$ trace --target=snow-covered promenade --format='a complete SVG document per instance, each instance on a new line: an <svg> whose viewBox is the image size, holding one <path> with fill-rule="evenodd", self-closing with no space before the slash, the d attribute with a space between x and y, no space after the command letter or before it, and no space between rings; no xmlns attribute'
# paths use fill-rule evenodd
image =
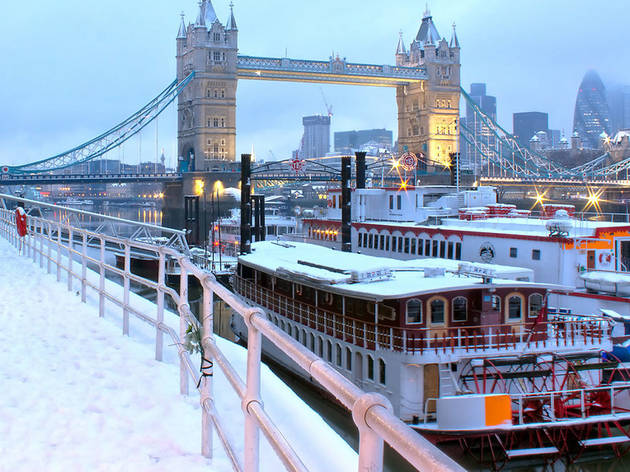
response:
<svg viewBox="0 0 630 472"><path fill-rule="evenodd" d="M15 248L0 238L0 471L60 470L123 471L151 470L224 471L232 470L215 435L213 460L205 459L200 454L201 417L198 396L183 397L179 393L179 375L174 355L167 356L167 362L162 363L154 361L154 348L150 337L142 335L142 327L132 325L132 337L123 337L116 315L99 320L95 294L88 294L88 303L81 303L78 291L67 292L66 286L26 257L18 256ZM265 368L263 372L263 399L273 418L281 418L278 424L310 470L356 470L356 455L323 421ZM215 377L216 408L230 421L229 433L238 453L242 453L243 422L239 402L219 372ZM265 441L261 440L261 470L282 470L281 465ZM221 346L239 371L244 368L245 361L242 348L226 343ZM310 436L298 439L306 431Z"/></svg>

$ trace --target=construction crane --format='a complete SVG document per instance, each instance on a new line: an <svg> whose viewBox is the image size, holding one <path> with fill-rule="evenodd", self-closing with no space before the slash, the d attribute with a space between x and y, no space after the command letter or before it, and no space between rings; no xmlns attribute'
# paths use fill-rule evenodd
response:
<svg viewBox="0 0 630 472"><path fill-rule="evenodd" d="M333 116L332 105L329 105L327 101L322 87L320 87L320 91L322 95L323 100L327 111L327 115L329 118Z"/></svg>

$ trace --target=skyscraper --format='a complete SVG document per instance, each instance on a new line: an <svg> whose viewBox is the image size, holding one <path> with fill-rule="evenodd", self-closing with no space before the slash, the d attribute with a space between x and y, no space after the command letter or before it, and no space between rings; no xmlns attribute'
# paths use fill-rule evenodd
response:
<svg viewBox="0 0 630 472"><path fill-rule="evenodd" d="M609 90L608 101L610 113L611 127L612 134L625 129L630 129L630 86L617 86Z"/></svg>
<svg viewBox="0 0 630 472"><path fill-rule="evenodd" d="M513 133L519 145L524 148L529 147L530 140L537 132L541 131L548 132L548 114L541 112L522 112L513 114Z"/></svg>
<svg viewBox="0 0 630 472"><path fill-rule="evenodd" d="M611 131L609 117L609 110L607 101L605 88L599 76L594 70L590 70L586 74L579 88L576 101L574 116L574 132L578 133L584 147L589 148L596 149L600 147L600 135L604 132L610 135Z"/></svg>
<svg viewBox="0 0 630 472"><path fill-rule="evenodd" d="M470 98L475 102L479 109L494 121L496 121L497 115L496 97L487 95L485 83L472 83L470 89ZM472 105L466 102L466 120L459 125L464 125L470 129L477 137L481 137L488 147L494 146L496 139L488 127L475 113ZM483 158L479 149L471 145L466 145L464 148L460 147L460 154L461 162L464 166L481 165Z"/></svg>
<svg viewBox="0 0 630 472"><path fill-rule="evenodd" d="M300 148L299 157L302 159L318 157L323 157L330 151L330 126L331 120L329 116L316 115L303 117L304 132Z"/></svg>
<svg viewBox="0 0 630 472"><path fill-rule="evenodd" d="M335 132L334 135L334 152L351 153L356 150L360 150L363 145L370 142L376 143L380 147L392 151L393 134L391 130L381 129Z"/></svg>

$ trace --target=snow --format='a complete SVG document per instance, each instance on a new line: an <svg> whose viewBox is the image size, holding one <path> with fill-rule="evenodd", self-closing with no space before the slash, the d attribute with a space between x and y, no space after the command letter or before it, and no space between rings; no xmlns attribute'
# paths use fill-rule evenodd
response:
<svg viewBox="0 0 630 472"><path fill-rule="evenodd" d="M200 456L200 431L201 413L198 396L191 385L192 396L179 396L179 376L175 349L165 336L165 363L154 361L154 328L131 317L131 337L121 336L120 309L108 304L105 318L98 319L98 297L88 289L88 304L81 303L77 283L72 292L24 256L18 256L15 249L0 238L0 359L0 469L16 471L44 470L225 471L232 470L218 437L214 435L214 458L210 460ZM266 410L310 470L357 470L357 454L264 365L262 375L262 396ZM217 367L213 378L216 407L240 458L243 453L243 424L240 401ZM220 338L216 342L241 375L245 379L245 349ZM261 470L275 471L284 469L261 433ZM154 315L156 305L132 293L131 304ZM180 320L167 312L165 322L175 328ZM88 279L95 280L98 274L88 271ZM115 283L107 281L108 287L114 288Z"/></svg>
<svg viewBox="0 0 630 472"><path fill-rule="evenodd" d="M587 281L598 282L604 282L620 284L626 284L630 285L630 273L615 272L607 271L592 271L580 274L580 278Z"/></svg>
<svg viewBox="0 0 630 472"><path fill-rule="evenodd" d="M427 293L479 288L483 280L479 277L470 277L449 272L440 276L427 276L425 268L443 267L448 270L457 270L450 261L429 262L425 259L407 260L400 260L339 251L318 245L294 242L288 243L278 243L270 241L252 243L253 252L238 258L250 266L280 275L290 273L292 278L305 279L309 282L329 286L329 291L355 296L371 300L381 300L385 298L404 298ZM378 272L384 269L392 269L392 277L384 280L360 282L350 282L350 271L368 272ZM530 283L496 278L491 285L498 286L560 288L558 285ZM473 264L488 269L495 269L493 264ZM509 269L502 266L497 266L504 273Z"/></svg>

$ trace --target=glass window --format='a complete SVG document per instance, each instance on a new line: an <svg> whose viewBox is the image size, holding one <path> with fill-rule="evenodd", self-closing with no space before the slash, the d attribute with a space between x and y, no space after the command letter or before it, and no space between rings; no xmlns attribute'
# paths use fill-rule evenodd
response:
<svg viewBox="0 0 630 472"><path fill-rule="evenodd" d="M529 317L537 317L540 313L543 307L543 295L536 293L529 296Z"/></svg>
<svg viewBox="0 0 630 472"><path fill-rule="evenodd" d="M317 337L317 353L319 357L322 357L323 355L323 340L321 337Z"/></svg>
<svg viewBox="0 0 630 472"><path fill-rule="evenodd" d="M393 236L392 239L392 252L396 252L397 241L397 237Z"/></svg>
<svg viewBox="0 0 630 472"><path fill-rule="evenodd" d="M455 259L458 260L462 260L461 247L462 246L460 242L456 242L458 243L455 243Z"/></svg>
<svg viewBox="0 0 630 472"><path fill-rule="evenodd" d="M516 258L518 253L518 252L517 248L513 247L512 246L509 250L509 256L512 258Z"/></svg>
<svg viewBox="0 0 630 472"><path fill-rule="evenodd" d="M438 257L439 245L439 241L435 240L433 240L432 243L432 256L434 257Z"/></svg>
<svg viewBox="0 0 630 472"><path fill-rule="evenodd" d="M508 319L520 319L522 311L522 302L521 297L517 296L511 296L508 301Z"/></svg>
<svg viewBox="0 0 630 472"><path fill-rule="evenodd" d="M415 254L416 252L416 240L415 238L411 238L411 246L410 250L411 254Z"/></svg>
<svg viewBox="0 0 630 472"><path fill-rule="evenodd" d="M368 237L368 248L372 249L373 247L373 234L369 234Z"/></svg>
<svg viewBox="0 0 630 472"><path fill-rule="evenodd" d="M367 358L367 376L369 380L374 380L374 361L372 357L373 356L368 355Z"/></svg>
<svg viewBox="0 0 630 472"><path fill-rule="evenodd" d="M358 244L357 242L358 247L362 247L363 239L363 233L359 232L358 235Z"/></svg>
<svg viewBox="0 0 630 472"><path fill-rule="evenodd" d="M402 237L398 237L398 252L401 253L403 252L403 237L401 236Z"/></svg>
<svg viewBox="0 0 630 472"><path fill-rule="evenodd" d="M431 241L432 240L429 239L425 240L424 255L428 257L429 256L431 255Z"/></svg>
<svg viewBox="0 0 630 472"><path fill-rule="evenodd" d="M410 250L410 239L409 237L405 237L404 240L404 252L407 254L409 254Z"/></svg>
<svg viewBox="0 0 630 472"><path fill-rule="evenodd" d="M459 322L467 320L467 298L459 296L453 299L452 306L452 312L453 321L457 321Z"/></svg>
<svg viewBox="0 0 630 472"><path fill-rule="evenodd" d="M493 310L500 311L501 309L501 299L500 297L496 295L492 295L491 299L492 309Z"/></svg>
<svg viewBox="0 0 630 472"><path fill-rule="evenodd" d="M446 256L446 241L440 241L440 258L445 258Z"/></svg>
<svg viewBox="0 0 630 472"><path fill-rule="evenodd" d="M541 258L541 251L537 249L533 249L532 252L532 260L540 260Z"/></svg>
<svg viewBox="0 0 630 472"><path fill-rule="evenodd" d="M395 196L391 195L389 197L389 209L392 210L394 209L394 197Z"/></svg>
<svg viewBox="0 0 630 472"><path fill-rule="evenodd" d="M340 345L338 344L336 344L336 362L337 366L342 366L342 350Z"/></svg>
<svg viewBox="0 0 630 472"><path fill-rule="evenodd" d="M221 53L215 51L213 55L213 58L215 62L220 62L221 60Z"/></svg>
<svg viewBox="0 0 630 472"><path fill-rule="evenodd" d="M329 360L327 361L332 362L332 344L330 340L327 341L326 350L326 360Z"/></svg>
<svg viewBox="0 0 630 472"><path fill-rule="evenodd" d="M379 359L379 382L383 385L387 384L386 383L386 367L385 363L383 359Z"/></svg>
<svg viewBox="0 0 630 472"><path fill-rule="evenodd" d="M402 206L402 197L401 195L397 195L397 209L400 210Z"/></svg>
<svg viewBox="0 0 630 472"><path fill-rule="evenodd" d="M444 324L444 318L445 304L443 300L439 299L436 299L431 302L430 306L431 316L431 324Z"/></svg>
<svg viewBox="0 0 630 472"><path fill-rule="evenodd" d="M448 241L447 256L448 259L453 259L454 255L454 246L453 242Z"/></svg>
<svg viewBox="0 0 630 472"><path fill-rule="evenodd" d="M407 301L406 308L406 323L409 324L422 323L422 302L416 299L412 299Z"/></svg>
<svg viewBox="0 0 630 472"><path fill-rule="evenodd" d="M385 246L385 250L388 251L389 251L390 241L390 236L388 235L385 240L386 241Z"/></svg>
<svg viewBox="0 0 630 472"><path fill-rule="evenodd" d="M385 237L384 235L380 235L380 243L379 248L380 250L384 250L385 246Z"/></svg>

